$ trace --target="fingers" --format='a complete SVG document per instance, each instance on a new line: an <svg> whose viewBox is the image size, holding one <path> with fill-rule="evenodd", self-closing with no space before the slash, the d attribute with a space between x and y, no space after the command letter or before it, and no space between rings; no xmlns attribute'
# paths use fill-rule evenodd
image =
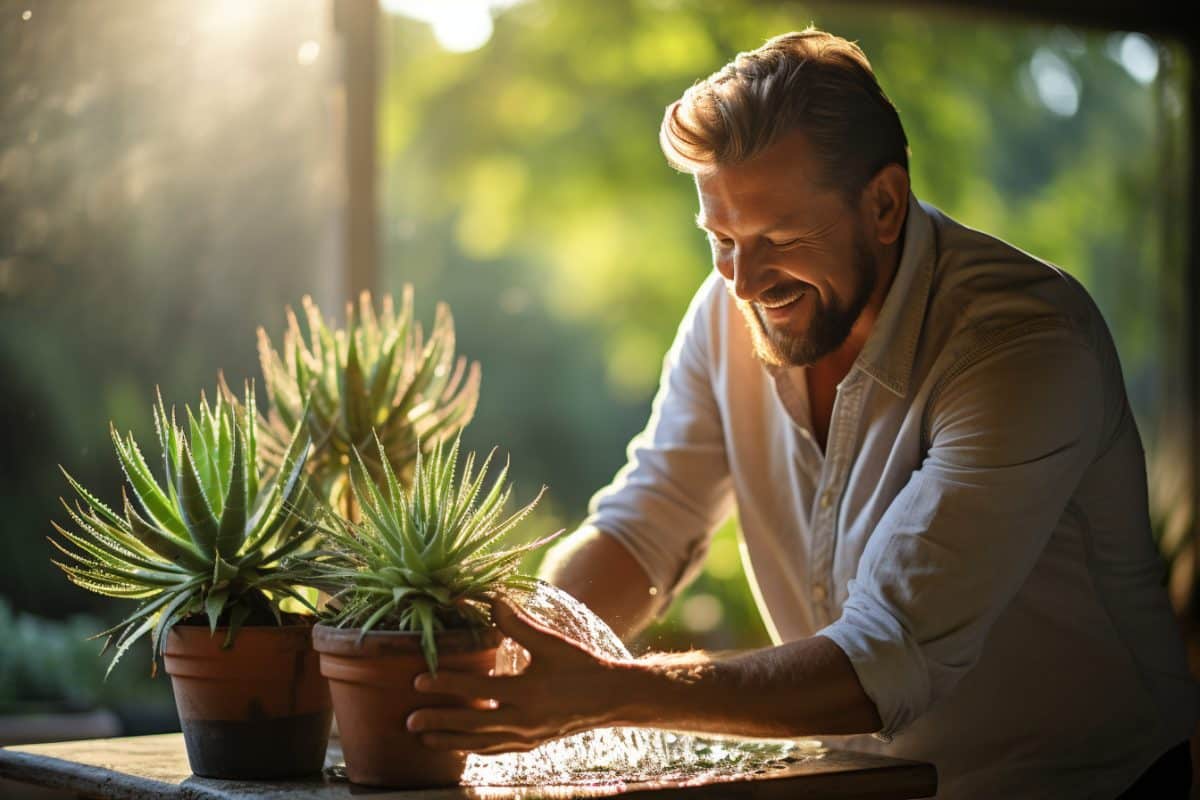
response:
<svg viewBox="0 0 1200 800"><path fill-rule="evenodd" d="M510 707L501 707L494 710L479 710L456 707L426 707L410 713L406 721L406 727L412 733L437 732L462 733L505 733L530 738L531 731L526 730L521 726L518 713Z"/></svg>
<svg viewBox="0 0 1200 800"><path fill-rule="evenodd" d="M516 752L526 752L533 749L540 743L514 734L507 733L466 734L435 732L420 735L421 742L428 748L435 750L452 750L472 752L486 755Z"/></svg>
<svg viewBox="0 0 1200 800"><path fill-rule="evenodd" d="M424 671L413 680L413 687L416 691L428 694L451 694L455 697L484 700L489 705L521 705L529 699L529 685L523 675L481 675L477 673L460 672L450 669L439 669L437 676Z"/></svg>
<svg viewBox="0 0 1200 800"><path fill-rule="evenodd" d="M456 697L493 697L498 687L497 680L490 675L482 675L466 672L455 672L451 669L439 669L437 676L431 673L423 672L413 680L413 687L416 691L434 694L452 694Z"/></svg>

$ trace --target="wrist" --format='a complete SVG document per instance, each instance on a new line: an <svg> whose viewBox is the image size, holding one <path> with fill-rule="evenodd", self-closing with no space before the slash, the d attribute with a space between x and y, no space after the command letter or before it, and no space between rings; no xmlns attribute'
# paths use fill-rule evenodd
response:
<svg viewBox="0 0 1200 800"><path fill-rule="evenodd" d="M656 674L654 669L637 659L609 662L605 690L597 694L607 698L604 712L606 725L614 727L640 727L663 724L667 692L661 675Z"/></svg>
<svg viewBox="0 0 1200 800"><path fill-rule="evenodd" d="M614 726L680 728L686 727L692 720L697 710L693 706L698 702L701 688L700 684L712 670L712 662L705 656L695 653L681 654L664 654L610 663L613 689L610 693L612 717L609 724Z"/></svg>

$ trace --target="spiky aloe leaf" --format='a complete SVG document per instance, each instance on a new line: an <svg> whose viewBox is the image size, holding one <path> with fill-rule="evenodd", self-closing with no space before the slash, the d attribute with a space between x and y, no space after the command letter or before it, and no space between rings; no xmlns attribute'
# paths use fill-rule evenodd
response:
<svg viewBox="0 0 1200 800"><path fill-rule="evenodd" d="M247 507L246 473L247 469L243 436L240 431L235 435L230 459L228 489L216 539L216 549L218 553L232 554L238 551L246 537Z"/></svg>
<svg viewBox="0 0 1200 800"><path fill-rule="evenodd" d="M134 508L126 501L125 509L128 526L127 530L135 539L165 559L183 564L192 569L203 569L207 563L206 557L191 543L153 525L139 516Z"/></svg>
<svg viewBox="0 0 1200 800"><path fill-rule="evenodd" d="M219 620L229 598L230 593L228 588L211 590L205 600L205 611L209 622L210 632L215 632Z"/></svg>
<svg viewBox="0 0 1200 800"><path fill-rule="evenodd" d="M257 456L252 386L247 385L243 404L221 382L211 406L202 394L198 414L186 409L187 433L176 424L174 412L168 415L159 394L154 409L157 437L163 452L164 479L154 479L133 438L113 434L114 448L144 515L123 495L123 515L116 514L63 470L80 501L77 512L63 501L74 528L52 524L62 541L51 539L53 546L67 558L57 564L72 582L91 591L144 601L115 628L104 632L115 647L114 664L140 636L149 634L155 655L163 648L165 631L191 614L205 614L212 628L228 617L229 642L254 608L267 609L270 619L281 620L277 601L295 595L291 583L303 577L282 560L319 541L319 531L301 520L308 516L308 499L302 475L309 445L298 424L287 449L286 471Z"/></svg>
<svg viewBox="0 0 1200 800"><path fill-rule="evenodd" d="M178 536L186 536L186 530L173 505L170 497L155 482L150 470L132 437L123 440L114 426L110 426L112 439L123 470L135 498L155 525Z"/></svg>
<svg viewBox="0 0 1200 800"><path fill-rule="evenodd" d="M216 493L216 476L213 467L209 445L212 428L207 412L207 404L202 394L199 405L200 415L198 422L190 407L186 409L190 436L184 448L185 460L189 460L201 491L207 502L212 516L220 517L219 498Z"/></svg>
<svg viewBox="0 0 1200 800"><path fill-rule="evenodd" d="M359 332L353 326L353 317L351 317L351 329L343 335L347 341L346 354L343 369L338 370L338 390L343 406L347 432L370 430L371 417L368 405L369 396L366 386L366 380L359 354ZM353 446L360 442L351 442Z"/></svg>
<svg viewBox="0 0 1200 800"><path fill-rule="evenodd" d="M181 515L191 540L198 550L207 558L212 558L215 551L215 542L218 529L218 522L202 487L190 446L185 441L181 447L179 460L176 465L176 490Z"/></svg>

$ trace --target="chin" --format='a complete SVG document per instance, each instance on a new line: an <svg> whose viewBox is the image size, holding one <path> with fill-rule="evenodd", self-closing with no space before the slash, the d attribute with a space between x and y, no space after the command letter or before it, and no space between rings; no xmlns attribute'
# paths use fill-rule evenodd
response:
<svg viewBox="0 0 1200 800"><path fill-rule="evenodd" d="M747 302L742 309L752 338L755 354L762 363L774 367L805 367L810 366L839 348L847 340L853 318L840 319L834 315L820 315L805 322L798 318L799 312L787 321L787 327L772 325L763 320L752 305Z"/></svg>
<svg viewBox="0 0 1200 800"><path fill-rule="evenodd" d="M785 344L790 341L794 342L798 337L789 333L781 335L780 331L773 326L769 326L760 316L752 303L735 298L737 306L741 312L751 338L755 357L769 367L803 366L807 364L798 364L790 357L792 349Z"/></svg>

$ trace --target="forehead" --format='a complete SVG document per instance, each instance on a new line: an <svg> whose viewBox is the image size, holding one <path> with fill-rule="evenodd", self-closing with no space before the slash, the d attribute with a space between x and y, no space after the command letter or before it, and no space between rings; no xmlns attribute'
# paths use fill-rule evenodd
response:
<svg viewBox="0 0 1200 800"><path fill-rule="evenodd" d="M700 206L699 222L705 225L734 227L743 226L765 226L792 219L824 219L845 209L840 193L826 185L821 168L805 138L799 134L792 134L781 139L749 161L719 166L695 177Z"/></svg>

